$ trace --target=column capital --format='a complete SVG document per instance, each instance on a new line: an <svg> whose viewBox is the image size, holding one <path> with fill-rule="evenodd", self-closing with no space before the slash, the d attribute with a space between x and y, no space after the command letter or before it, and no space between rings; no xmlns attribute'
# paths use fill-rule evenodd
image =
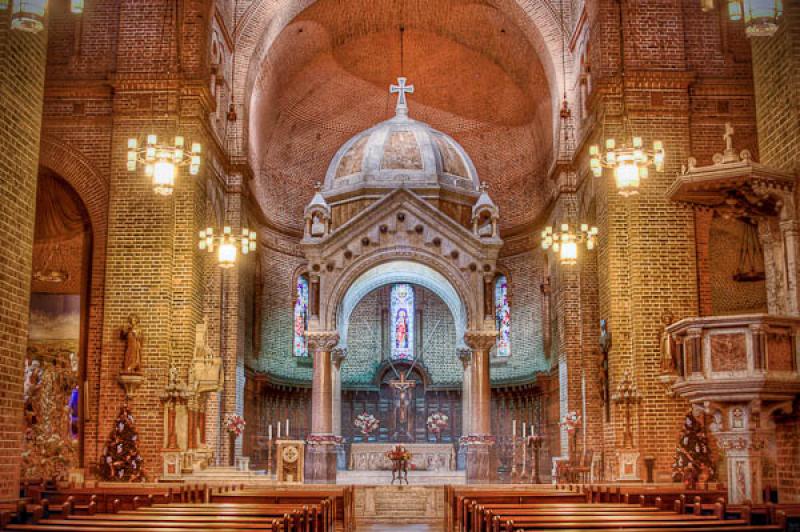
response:
<svg viewBox="0 0 800 532"><path fill-rule="evenodd" d="M497 331L493 330L485 330L481 331L467 331L464 336L466 344L474 351L489 351L496 343L497 335Z"/></svg>
<svg viewBox="0 0 800 532"><path fill-rule="evenodd" d="M331 352L337 345L340 339L338 332L334 331L310 331L306 333L306 337L310 351L315 352L321 351L324 352Z"/></svg>
<svg viewBox="0 0 800 532"><path fill-rule="evenodd" d="M468 348L458 348L457 351L457 355L464 367L464 369L467 369L471 363L472 357L472 349Z"/></svg>
<svg viewBox="0 0 800 532"><path fill-rule="evenodd" d="M335 348L331 351L332 355L332 362L338 370L339 369L344 360L347 358L348 353L347 348L337 347L339 348Z"/></svg>

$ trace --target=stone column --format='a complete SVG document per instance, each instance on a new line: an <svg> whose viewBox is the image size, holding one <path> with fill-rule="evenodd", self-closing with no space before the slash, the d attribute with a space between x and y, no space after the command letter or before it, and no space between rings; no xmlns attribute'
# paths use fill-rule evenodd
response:
<svg viewBox="0 0 800 532"><path fill-rule="evenodd" d="M466 436L470 434L471 430L471 424L472 410L471 406L472 388L472 352L469 348L458 349L458 356L462 363L464 371L463 375L462 398L462 436Z"/></svg>
<svg viewBox="0 0 800 532"><path fill-rule="evenodd" d="M336 483L336 444L341 440L333 434L333 418L332 414L333 396L332 363L332 352L339 340L339 334L334 331L307 332L308 347L313 354L312 409L311 432L306 450L305 471L305 479L307 483Z"/></svg>
<svg viewBox="0 0 800 532"><path fill-rule="evenodd" d="M465 340L468 346L472 348L471 387L471 421L466 453L466 477L468 483L491 482L496 476L496 456L495 441L491 433L491 413L490 352L496 341L497 331L470 331L465 334Z"/></svg>
<svg viewBox="0 0 800 532"><path fill-rule="evenodd" d="M785 248L786 283L787 299L786 306L789 315L796 316L800 314L800 280L798 280L798 276L800 264L798 262L798 254L800 254L800 224L796 219L782 221L780 224L781 231Z"/></svg>
<svg viewBox="0 0 800 532"><path fill-rule="evenodd" d="M341 366L347 355L347 350L344 348L335 348L332 353L332 372L333 390L332 409L333 429L334 435L341 439L342 436L341 399L342 396L341 387ZM346 469L346 453L343 445L337 443L337 469Z"/></svg>
<svg viewBox="0 0 800 532"><path fill-rule="evenodd" d="M346 349L341 348L337 348L332 351L331 357L332 367L332 409L333 433L338 436L342 436L341 401L341 366L347 355Z"/></svg>

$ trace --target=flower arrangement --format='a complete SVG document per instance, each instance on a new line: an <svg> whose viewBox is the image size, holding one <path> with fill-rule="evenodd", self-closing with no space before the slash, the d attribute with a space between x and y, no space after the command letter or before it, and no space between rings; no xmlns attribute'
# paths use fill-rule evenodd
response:
<svg viewBox="0 0 800 532"><path fill-rule="evenodd" d="M449 418L445 413L437 412L430 415L427 419L427 427L429 431L438 434L448 427Z"/></svg>
<svg viewBox="0 0 800 532"><path fill-rule="evenodd" d="M237 437L241 435L245 429L246 423L244 419L237 414L230 413L225 415L224 421L224 425L227 432Z"/></svg>
<svg viewBox="0 0 800 532"><path fill-rule="evenodd" d="M362 412L354 421L354 426L365 436L367 436L379 428L380 422L371 414L366 412Z"/></svg>
<svg viewBox="0 0 800 532"><path fill-rule="evenodd" d="M580 427L581 420L581 416L575 411L573 411L568 413L561 419L560 423L561 427L565 428L569 434L576 432Z"/></svg>
<svg viewBox="0 0 800 532"><path fill-rule="evenodd" d="M393 450L386 452L386 457L392 460L396 460L408 462L412 459L412 455L404 446L398 445Z"/></svg>

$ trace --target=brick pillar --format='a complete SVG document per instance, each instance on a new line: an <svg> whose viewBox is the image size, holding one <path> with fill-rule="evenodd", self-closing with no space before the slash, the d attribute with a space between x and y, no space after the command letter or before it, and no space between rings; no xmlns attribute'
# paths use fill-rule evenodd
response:
<svg viewBox="0 0 800 532"><path fill-rule="evenodd" d="M244 363L244 324L240 317L243 262L250 259L239 253L236 266L221 271L220 333L220 351L223 361L225 381L221 394L220 407L221 421L228 414L237 414L242 417L244 413L245 368ZM231 227L233 235L240 235L243 224L242 197L239 191L240 176L231 176L228 181L234 185L233 191L226 195L226 218L223 223ZM224 435L221 439L222 446L220 453L223 464L228 461L231 454L231 441L223 427L220 430ZM241 457L244 434L234 441L233 456Z"/></svg>
<svg viewBox="0 0 800 532"><path fill-rule="evenodd" d="M800 103L797 89L800 84L800 2L784 2L784 13L777 32L772 38L751 38L753 71L756 101L759 157L762 164L794 173L800 172ZM796 401L793 415L786 415L776 420L777 445L775 462L778 481L779 497L781 502L800 502L800 463L797 459L797 437L800 432L800 405ZM798 236L797 221L798 191L792 203L795 208L794 220L781 223L781 232L772 230L775 265L766 264L768 270L791 265L787 276L790 280L792 289L787 299L792 305L784 305L787 312L797 313L800 305L798 293ZM780 256L782 233L787 238L785 257ZM776 291L773 286L767 293L772 300ZM770 313L777 306L770 301ZM765 246L765 259L767 259L767 246ZM785 262L776 262L782 258Z"/></svg>
<svg viewBox="0 0 800 532"><path fill-rule="evenodd" d="M491 433L491 412L490 353L496 342L497 332L491 331L470 331L465 334L465 341L472 350L471 379L471 403L470 440L467 445L466 454L466 477L468 483L482 483L489 482L496 478L496 454L495 441Z"/></svg>
<svg viewBox="0 0 800 532"><path fill-rule="evenodd" d="M311 483L336 483L336 446L338 440L333 433L332 405L333 401L332 360L332 352L339 340L338 332L328 332L311 332L307 333L309 349L313 354L312 405L312 415L311 432L306 449L305 472L305 481Z"/></svg>
<svg viewBox="0 0 800 532"><path fill-rule="evenodd" d="M0 337L0 362L3 392L0 411L0 437L3 441L0 457L0 500L18 496L20 473L23 365L26 352L35 214L35 206L47 36L45 32L34 34L10 30L6 9L0 16L0 121L3 125L0 135L0 274L4 286L0 292Z"/></svg>

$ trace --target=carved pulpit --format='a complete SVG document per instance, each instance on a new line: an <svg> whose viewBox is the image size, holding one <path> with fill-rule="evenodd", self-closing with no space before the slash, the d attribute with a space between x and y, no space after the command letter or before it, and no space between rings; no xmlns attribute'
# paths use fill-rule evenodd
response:
<svg viewBox="0 0 800 532"><path fill-rule="evenodd" d="M413 427L413 412L412 403L414 398L413 396L416 386L416 381L407 379L406 373L400 372L400 379L388 381L393 392L394 420L394 432L391 438L395 441L406 441L413 442L415 439L410 428Z"/></svg>

